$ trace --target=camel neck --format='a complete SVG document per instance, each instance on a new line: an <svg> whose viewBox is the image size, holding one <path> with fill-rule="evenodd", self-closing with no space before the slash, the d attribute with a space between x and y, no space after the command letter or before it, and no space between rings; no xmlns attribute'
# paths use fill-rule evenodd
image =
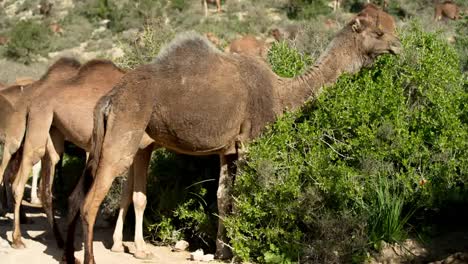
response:
<svg viewBox="0 0 468 264"><path fill-rule="evenodd" d="M323 87L335 83L340 75L344 73L352 73L356 72L360 69L364 62L363 58L358 55L359 51L355 49L360 45L355 45L355 39L343 39L338 36L330 44L327 49L319 58L314 65L303 74L291 79L284 79L280 88L281 92L281 108L283 111L288 110L294 110L300 107L310 98L316 98L321 92Z"/></svg>

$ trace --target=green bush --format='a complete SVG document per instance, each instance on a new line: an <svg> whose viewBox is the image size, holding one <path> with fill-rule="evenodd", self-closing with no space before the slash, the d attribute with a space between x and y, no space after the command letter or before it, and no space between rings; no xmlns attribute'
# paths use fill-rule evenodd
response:
<svg viewBox="0 0 468 264"><path fill-rule="evenodd" d="M307 56L302 55L296 50L289 47L287 43L283 41L284 42L275 42L272 47L269 51L268 56L268 60L272 67L272 70L277 74L282 77L294 77L303 73L308 67L312 62L311 58Z"/></svg>
<svg viewBox="0 0 468 264"><path fill-rule="evenodd" d="M310 19L320 15L326 14L331 12L333 10L327 6L328 1L322 0L291 0L287 6L287 14L289 18L294 19Z"/></svg>
<svg viewBox="0 0 468 264"><path fill-rule="evenodd" d="M116 62L120 67L127 68L133 68L139 65L144 64L150 63L158 54L160 50L163 46L167 42L172 39L175 34L169 26L164 26L162 21L158 20L150 24L145 26L143 32L139 35L139 39L133 43L120 43L125 53L123 57L117 59Z"/></svg>
<svg viewBox="0 0 468 264"><path fill-rule="evenodd" d="M10 40L7 45L5 52L5 56L14 60L27 64L31 63L37 55L45 55L48 50L50 39L50 31L48 27L42 24L31 21L19 21L11 31L9 35L10 36Z"/></svg>
<svg viewBox="0 0 468 264"><path fill-rule="evenodd" d="M193 249L202 248L209 251L214 249L215 244L217 219L216 214L216 198L217 180L219 173L219 160L216 156L208 157L196 157L175 154L162 149L153 154L150 171L148 186L148 200L147 211L152 213L145 213L145 219L146 233L154 243L174 243L182 238L188 240Z"/></svg>
<svg viewBox="0 0 468 264"><path fill-rule="evenodd" d="M464 72L468 72L468 15L465 15L463 18L458 21L457 22L456 26L455 47L459 54L461 62L461 67Z"/></svg>
<svg viewBox="0 0 468 264"><path fill-rule="evenodd" d="M407 230L404 224L415 209L439 207L453 193L462 190L468 174L467 96L459 66L459 59L454 49L434 33L423 32L417 24L413 23L400 34L405 51L399 56L381 56L371 69L362 69L356 76L343 75L334 86L327 89L316 100L305 105L301 111L285 114L258 139L249 146L249 155L246 165L241 167L235 185L235 213L225 221L235 254L244 260L275 263L302 260L315 263L348 263L362 261L363 252L369 248L371 240L392 242L402 239ZM284 65L273 65L275 69L293 68L300 63L286 60ZM381 185L383 181L392 182L388 190ZM389 190L396 192L397 196L389 199ZM283 47L278 45L272 48L278 51Z"/></svg>

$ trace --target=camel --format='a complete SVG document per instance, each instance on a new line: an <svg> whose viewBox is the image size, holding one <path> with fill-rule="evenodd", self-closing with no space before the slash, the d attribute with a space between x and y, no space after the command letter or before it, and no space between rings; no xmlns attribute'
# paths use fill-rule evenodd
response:
<svg viewBox="0 0 468 264"><path fill-rule="evenodd" d="M300 77L290 79L278 77L265 62L249 56L224 53L218 50L206 39L192 32L180 35L161 51L153 62L139 67L125 75L112 91L100 99L95 109L92 141L93 145L85 172L82 177L83 181L94 180L80 207L83 228L85 249L84 264L95 263L93 251L93 228L99 206L109 189L114 179L128 168L138 150L142 137L146 135L153 139L156 145L180 153L192 155L219 155L221 168L217 195L219 220L216 247L216 256L223 259L230 256L223 222L230 210L231 202L230 193L233 181L237 156L245 150L244 143L260 135L266 126L286 111L300 108L308 99L317 97L323 86L332 85L342 73L355 73L363 67L372 65L375 58L382 54L399 54L402 45L395 35L381 30L374 21L358 17L349 22L337 35L315 65Z"/></svg>
<svg viewBox="0 0 468 264"><path fill-rule="evenodd" d="M453 19L451 20L456 20L461 18L460 13L460 9L457 4L452 1L448 0L445 1L441 3L435 3L434 20L439 21L443 19L441 18Z"/></svg>
<svg viewBox="0 0 468 264"><path fill-rule="evenodd" d="M18 218L19 207L23 197L24 187L28 178L28 174L33 164L44 158L47 162L44 166L50 178L49 183L44 178L42 182L49 188L41 189L45 192L50 192L54 171L55 165L60 160L60 155L63 151L63 143L64 139L60 133L63 126L69 125L75 128L71 135L66 135L67 138L73 138L72 142L83 148L86 139L79 138L77 141L73 136L80 135L79 129L87 130L91 130L91 128L70 122L66 115L70 115L69 106L63 102L73 102L75 107L74 112L77 116L73 121L79 120L81 113L89 106L92 110L97 99L94 102L89 98L94 99L92 95L96 90L102 89L108 91L123 73L119 69L117 77L112 70L106 70L107 64L101 67L100 62L92 61L80 67L72 76L52 83L49 83L47 89L42 89L41 93L37 93L33 101L29 103L26 125L27 129L23 142L23 150L20 160L18 172L13 180L13 191L15 203L15 216L12 247L17 248L23 248L24 245L21 240L21 233ZM43 206L46 211L52 211L52 197L50 193L45 193L43 196ZM89 89L85 91L85 94L72 94L73 88L77 89L81 84ZM51 123L53 116L56 121L53 128ZM49 221L53 226L53 219L50 217ZM42 120L34 119L41 116ZM93 82L94 86L88 84ZM59 238L60 244L63 244ZM40 85L37 89L42 88Z"/></svg>
<svg viewBox="0 0 468 264"><path fill-rule="evenodd" d="M37 190L37 185L40 173L41 167L40 161L34 165L32 171L33 178L32 182L31 191L31 203L34 204L41 204L39 197L38 199ZM18 77L13 85L23 86L28 85L36 81L36 80L33 79L29 77ZM1 90L8 87L7 86L0 83L0 90ZM7 194L7 200L9 196L9 188L6 188Z"/></svg>
<svg viewBox="0 0 468 264"><path fill-rule="evenodd" d="M10 39L6 36L1 36L0 34L0 46L8 44L9 40Z"/></svg>
<svg viewBox="0 0 468 264"><path fill-rule="evenodd" d="M222 12L221 5L221 0L202 0L202 5L203 3L205 17L209 16L208 15L208 4L216 4L218 14Z"/></svg>
<svg viewBox="0 0 468 264"><path fill-rule="evenodd" d="M22 196L22 191L27 180L27 173L36 160L43 159L48 162L45 166L51 170L47 172L47 178L42 181L49 186L42 187L45 208L51 208L52 202L50 192L53 178L54 168L63 152L65 139L73 143L86 151L90 151L90 142L93 124L93 111L97 101L110 90L125 73L111 62L104 60L91 60L80 67L78 72L75 76L56 84L37 96L35 101L30 104L28 113L27 132L23 144L23 152L17 176L13 184L19 192L15 192L16 206L20 203ZM129 206L133 198L136 218L135 237L136 250L134 256L138 258L147 258L146 247L143 236L143 214L146 203L146 197L141 198L140 190L146 187L146 172L138 169L146 168L149 164L140 164L140 154L146 160L146 155L150 155L152 150L151 141L142 140L142 150L135 156L135 170L131 168L122 198L120 211L113 238L115 242L111 250L120 252L124 250L122 242L123 222ZM13 244L18 248L24 247L21 240L21 233L19 226L14 224ZM54 224L49 218L49 223Z"/></svg>
<svg viewBox="0 0 468 264"><path fill-rule="evenodd" d="M285 39L294 40L298 34L299 33L299 29L297 26L293 25L289 25L281 28L274 28L269 31L270 35L277 41L281 41Z"/></svg>
<svg viewBox="0 0 468 264"><path fill-rule="evenodd" d="M382 9L376 5L371 3L369 3L364 5L363 9L356 15L359 17L367 17L376 21L380 25L385 32L386 29L386 31L395 33L396 31L396 24L394 18Z"/></svg>
<svg viewBox="0 0 468 264"><path fill-rule="evenodd" d="M266 57L266 55L268 48L265 42L261 40L258 40L255 36L251 35L247 35L236 39L232 41L225 51L227 52L241 54L249 56L253 56Z"/></svg>
<svg viewBox="0 0 468 264"><path fill-rule="evenodd" d="M9 176L14 173L18 168L17 161L11 159L21 156L19 152L21 151L20 147L26 132L27 111L31 102L36 99L37 95L44 91L57 82L67 79L76 73L80 64L78 61L68 58L61 58L55 62L39 80L26 86L14 85L0 91L0 127L0 143L3 143L3 150L0 166L0 185L3 185L3 182L10 182ZM15 215L19 215L19 206L15 206ZM51 210L46 210L47 215L52 215ZM19 226L19 218L16 216L15 221ZM15 187L13 184L13 193L15 193ZM54 230L58 230L55 225ZM10 169L6 172L7 167Z"/></svg>

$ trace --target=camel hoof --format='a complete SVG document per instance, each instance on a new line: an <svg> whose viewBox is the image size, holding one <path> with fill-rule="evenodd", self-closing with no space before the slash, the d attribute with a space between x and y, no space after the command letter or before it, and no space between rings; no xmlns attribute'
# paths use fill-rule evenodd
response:
<svg viewBox="0 0 468 264"><path fill-rule="evenodd" d="M148 253L144 251L137 251L134 253L134 257L138 259L151 259L155 256L151 253Z"/></svg>
<svg viewBox="0 0 468 264"><path fill-rule="evenodd" d="M64 264L81 264L81 263L78 259L74 258L73 259L73 260L69 262L70 261L67 261L66 255L63 255L62 258L61 262L59 263Z"/></svg>
<svg viewBox="0 0 468 264"><path fill-rule="evenodd" d="M119 253L124 252L124 248L122 244L114 244L111 249L112 252L116 252Z"/></svg>
<svg viewBox="0 0 468 264"><path fill-rule="evenodd" d="M20 240L16 241L14 241L11 246L12 248L17 249L25 249L26 247L24 243Z"/></svg>
<svg viewBox="0 0 468 264"><path fill-rule="evenodd" d="M231 251L228 247L224 246L217 250L215 255L217 259L225 260L227 259L231 259L233 256Z"/></svg>

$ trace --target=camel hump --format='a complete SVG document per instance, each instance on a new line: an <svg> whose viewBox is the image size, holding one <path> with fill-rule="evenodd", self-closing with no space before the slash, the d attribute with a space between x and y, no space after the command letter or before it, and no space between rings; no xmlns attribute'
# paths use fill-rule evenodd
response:
<svg viewBox="0 0 468 264"><path fill-rule="evenodd" d="M190 58L192 55L198 58L202 58L208 55L217 53L218 55L223 53L215 47L207 38L193 31L179 33L169 44L162 48L160 52L153 62L155 64L161 64L172 63L179 58Z"/></svg>
<svg viewBox="0 0 468 264"><path fill-rule="evenodd" d="M106 73L110 71L118 71L122 73L124 73L124 71L115 65L112 61L103 59L94 59L87 62L80 67L76 77L80 78L78 77L88 76L88 75L96 72L101 73Z"/></svg>
<svg viewBox="0 0 468 264"><path fill-rule="evenodd" d="M79 61L73 58L65 57L61 57L54 63L49 67L47 71L41 78L42 81L49 79L52 79L56 77L62 76L63 72L65 71L74 70L78 69L81 65Z"/></svg>

